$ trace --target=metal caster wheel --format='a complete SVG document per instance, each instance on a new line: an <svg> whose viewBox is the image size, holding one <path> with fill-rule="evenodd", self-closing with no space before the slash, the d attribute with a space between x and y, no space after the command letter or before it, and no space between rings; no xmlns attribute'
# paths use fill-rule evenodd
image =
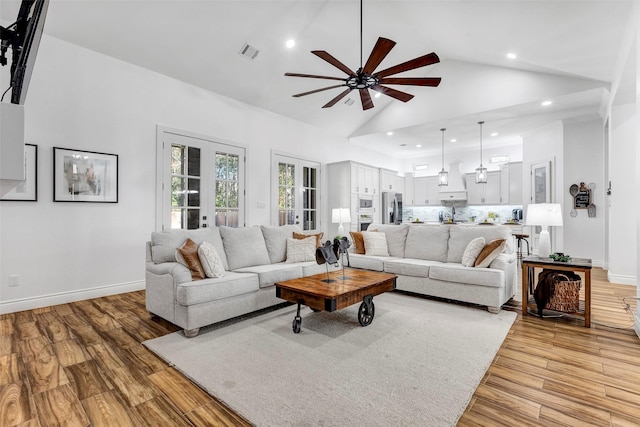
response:
<svg viewBox="0 0 640 427"><path fill-rule="evenodd" d="M300 316L296 316L293 321L292 324L292 328L294 333L300 333L301 329L301 320L302 320Z"/></svg>
<svg viewBox="0 0 640 427"><path fill-rule="evenodd" d="M364 298L364 299L359 308L358 313L358 319L361 326L368 326L373 320L375 312L375 308L374 304L372 300L372 296L368 296Z"/></svg>

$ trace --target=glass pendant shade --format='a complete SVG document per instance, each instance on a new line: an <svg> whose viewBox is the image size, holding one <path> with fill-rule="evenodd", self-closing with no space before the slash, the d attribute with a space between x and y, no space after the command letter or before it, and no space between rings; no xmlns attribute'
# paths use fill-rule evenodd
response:
<svg viewBox="0 0 640 427"><path fill-rule="evenodd" d="M483 167L482 160L482 126L484 123L484 121L477 122L480 126L480 167L476 168L475 175L475 180L476 184L487 183L487 169Z"/></svg>
<svg viewBox="0 0 640 427"><path fill-rule="evenodd" d="M442 169L438 174L438 185L441 186L448 186L448 173L444 168L444 133L446 130L446 128L441 128L443 129L440 129L442 133Z"/></svg>

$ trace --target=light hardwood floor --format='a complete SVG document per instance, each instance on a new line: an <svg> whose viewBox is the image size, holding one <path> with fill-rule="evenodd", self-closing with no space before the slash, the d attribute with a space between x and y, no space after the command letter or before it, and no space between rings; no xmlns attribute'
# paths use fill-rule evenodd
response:
<svg viewBox="0 0 640 427"><path fill-rule="evenodd" d="M176 327L164 321L152 318L145 309L144 292L141 291L0 316L0 426L104 426L233 426L250 424L212 398L142 346L142 341L176 331ZM593 328L584 328L580 319L541 319L520 314L459 422L459 426L516 425L575 425L640 426L640 341L633 331L605 326L630 327L633 322L631 314L625 311L622 298L636 295L633 287L607 283L605 271L593 269ZM629 301L633 309L636 301Z"/></svg>

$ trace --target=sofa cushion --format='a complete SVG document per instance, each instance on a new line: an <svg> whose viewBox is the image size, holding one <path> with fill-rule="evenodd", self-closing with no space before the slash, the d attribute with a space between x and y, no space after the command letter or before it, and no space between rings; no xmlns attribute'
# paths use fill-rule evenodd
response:
<svg viewBox="0 0 640 427"><path fill-rule="evenodd" d="M213 245L205 241L198 247L198 256L206 277L223 277L225 271L221 259Z"/></svg>
<svg viewBox="0 0 640 427"><path fill-rule="evenodd" d="M482 251L485 246L485 241L484 237L477 237L469 242L463 254L462 259L462 265L466 267L472 267L475 263L478 256Z"/></svg>
<svg viewBox="0 0 640 427"><path fill-rule="evenodd" d="M473 225L469 226L459 225L453 225L448 227L450 228L450 233L447 262L457 263L461 263L463 254L467 246L471 240L477 237L484 237L486 242L501 238L507 239L507 248L512 238L511 231L508 226L498 225Z"/></svg>
<svg viewBox="0 0 640 427"><path fill-rule="evenodd" d="M412 258L444 262L447 261L447 254L449 235L449 227L440 225L416 225L410 226L406 241L405 258Z"/></svg>
<svg viewBox="0 0 640 427"><path fill-rule="evenodd" d="M304 239L290 238L286 239L286 253L287 251L286 260L287 263L315 261L316 244L317 240L316 236L310 236Z"/></svg>
<svg viewBox="0 0 640 427"><path fill-rule="evenodd" d="M188 238L177 250L176 258L179 262L187 267L191 272L193 280L197 280L204 279L206 276L198 255L198 245L192 240Z"/></svg>
<svg viewBox="0 0 640 427"><path fill-rule="evenodd" d="M286 257L287 238L291 238L294 233L301 231L299 226L295 225L273 226L262 225L261 229L269 257L271 263L284 262Z"/></svg>
<svg viewBox="0 0 640 427"><path fill-rule="evenodd" d="M364 231L362 233L364 242L365 250L365 255L384 256L389 256L388 248L387 244L386 235L380 232L372 232Z"/></svg>
<svg viewBox="0 0 640 427"><path fill-rule="evenodd" d="M193 230L188 230L176 229L158 232L152 232L151 237L151 257L154 263L158 264L165 262L177 262L175 254L177 249L182 245L188 237L198 245L205 241L211 243L217 251L226 270L228 270L228 264L219 230L217 227L210 227Z"/></svg>
<svg viewBox="0 0 640 427"><path fill-rule="evenodd" d="M503 270L487 268L479 269L472 267L465 267L458 263L443 263L443 264L431 266L429 270L429 278L436 280L482 286L493 287L501 287L505 286L505 276Z"/></svg>
<svg viewBox="0 0 640 427"><path fill-rule="evenodd" d="M367 255L353 254L349 254L349 265L350 267L363 269L375 271L384 271L384 264L385 260L389 260L389 257L373 256Z"/></svg>
<svg viewBox="0 0 640 427"><path fill-rule="evenodd" d="M230 270L236 270L240 268L259 265L270 264L270 259L260 226L234 228L221 225L220 230L229 267Z"/></svg>
<svg viewBox="0 0 640 427"><path fill-rule="evenodd" d="M385 233L389 255L396 257L405 257L405 248L407 235L411 226L407 224L401 224L397 225L393 224L376 224L370 226L369 229Z"/></svg>
<svg viewBox="0 0 640 427"><path fill-rule="evenodd" d="M350 233L353 243L354 249L354 253L357 254L365 254L364 241L363 237L361 232L354 232L350 231L349 233Z"/></svg>
<svg viewBox="0 0 640 427"><path fill-rule="evenodd" d="M406 276L425 277L425 278L429 277L429 270L432 265L441 265L441 262L436 261L407 258L395 259L384 261L384 271L393 274Z"/></svg>
<svg viewBox="0 0 640 427"><path fill-rule="evenodd" d="M283 281L302 277L302 263L277 263L275 264L269 264L246 267L235 270L236 272L243 273L253 273L258 275L259 287L263 288L271 286L275 283Z"/></svg>
<svg viewBox="0 0 640 427"><path fill-rule="evenodd" d="M475 267L484 268L489 267L492 261L496 258L503 252L506 245L505 239L497 239L490 242L484 246L477 258L475 263Z"/></svg>
<svg viewBox="0 0 640 427"><path fill-rule="evenodd" d="M218 300L257 291L259 288L258 276L254 274L244 274L232 272L226 272L225 276L220 278L210 278L202 280L183 283L177 286L176 293L176 301L181 305L186 306Z"/></svg>
<svg viewBox="0 0 640 427"><path fill-rule="evenodd" d="M313 234L308 234L296 232L293 233L293 238L298 239L304 239L310 236L314 236L316 238L315 245L316 243L316 248L321 246L324 233L325 232L321 232Z"/></svg>

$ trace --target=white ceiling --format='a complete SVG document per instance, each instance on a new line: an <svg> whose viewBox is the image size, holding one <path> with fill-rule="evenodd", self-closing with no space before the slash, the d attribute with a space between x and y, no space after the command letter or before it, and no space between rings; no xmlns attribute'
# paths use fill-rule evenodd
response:
<svg viewBox="0 0 640 427"><path fill-rule="evenodd" d="M44 33L215 92L348 137L353 142L403 158L426 155L441 147L440 127L447 127L447 138L457 138L456 149L478 144L477 120L486 120L485 134L495 131L501 136L488 144L513 144L519 136L551 120L596 117L606 99L608 86L614 78L621 44L632 7L632 1L549 0L391 1L364 0L363 56L365 61L379 35L394 40L397 44L380 66L379 70L434 51L440 56L441 63L403 74L402 76L438 76L443 78L439 88L395 87L416 96L406 104L388 97L374 98L375 109L363 111L356 93L356 102L350 107L340 103L329 109L320 108L343 89L334 89L295 99L290 95L333 85L336 81L285 77L285 71L342 77L343 73L309 52L324 49L354 70L360 66L359 0L259 0L255 1L127 0L51 0ZM7 23L16 19L19 1L0 0L0 17ZM254 61L238 54L245 41L261 51ZM543 110L540 100L552 98L555 104ZM285 40L296 39L296 47L287 50ZM507 51L519 54L515 61L506 58ZM393 138L386 135L388 130L394 130ZM415 148L416 142L422 142L423 148Z"/></svg>

